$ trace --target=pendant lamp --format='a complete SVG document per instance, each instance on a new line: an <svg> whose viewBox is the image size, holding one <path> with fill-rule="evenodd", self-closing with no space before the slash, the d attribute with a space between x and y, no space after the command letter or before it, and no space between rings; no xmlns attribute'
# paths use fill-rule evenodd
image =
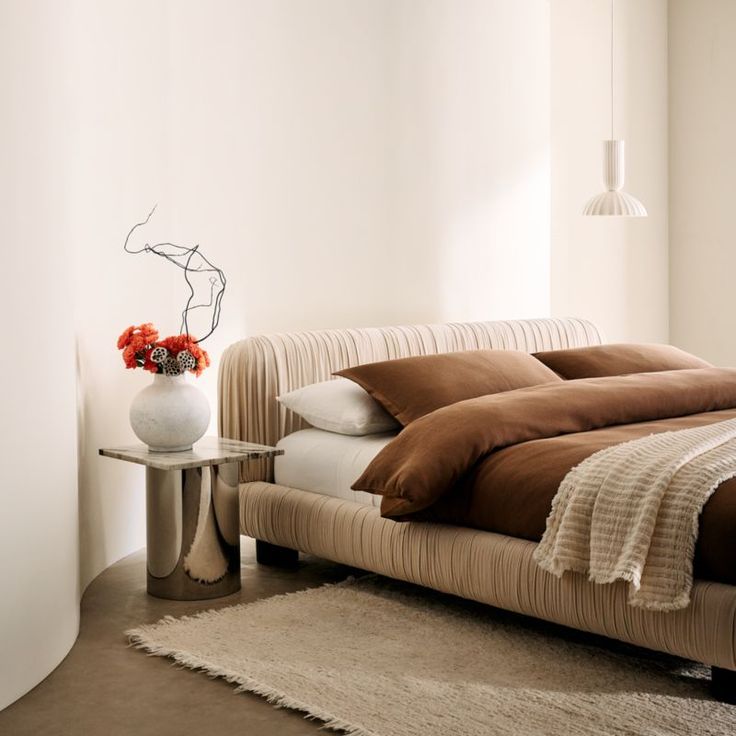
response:
<svg viewBox="0 0 736 736"><path fill-rule="evenodd" d="M643 204L635 197L623 191L625 165L624 140L614 139L613 131L614 127L614 0L611 0L610 84L611 90L611 139L603 141L603 180L605 191L591 198L584 207L582 214L588 216L617 216L640 217L647 216L647 211Z"/></svg>

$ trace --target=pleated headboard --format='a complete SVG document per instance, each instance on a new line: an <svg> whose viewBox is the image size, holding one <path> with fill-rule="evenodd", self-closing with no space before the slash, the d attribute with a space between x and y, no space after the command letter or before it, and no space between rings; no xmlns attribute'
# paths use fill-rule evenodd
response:
<svg viewBox="0 0 736 736"><path fill-rule="evenodd" d="M353 365L404 357L477 349L512 349L530 352L600 344L602 340L599 330L590 321L574 318L555 318L522 320L309 331L250 337L232 345L224 352L219 371L219 432L224 437L270 445L290 433L308 426L301 418L286 410L276 400L276 396L311 383L328 380L333 372ZM243 468L242 480L272 480L271 462L256 461Z"/></svg>

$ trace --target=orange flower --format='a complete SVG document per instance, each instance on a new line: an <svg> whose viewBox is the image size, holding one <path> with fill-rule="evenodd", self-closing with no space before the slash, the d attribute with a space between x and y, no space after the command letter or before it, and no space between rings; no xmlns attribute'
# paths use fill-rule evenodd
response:
<svg viewBox="0 0 736 736"><path fill-rule="evenodd" d="M117 348L123 351L123 360L127 368L143 367L147 370L154 370L146 363L151 363L147 356L155 345L159 335L152 323L145 323L139 326L130 326L118 337Z"/></svg>
<svg viewBox="0 0 736 736"><path fill-rule="evenodd" d="M197 363L196 368L192 372L197 376L201 375L204 369L210 365L210 360L208 355L206 351L196 346L196 351L197 353L196 356L193 350L192 352L195 356Z"/></svg>
<svg viewBox="0 0 736 736"><path fill-rule="evenodd" d="M151 354L153 349L152 347L145 351L144 356L144 362L142 367L143 369L152 373L158 373L159 369L159 365L151 360Z"/></svg>
<svg viewBox="0 0 736 736"><path fill-rule="evenodd" d="M185 334L179 334L181 335L170 336L159 341L158 345L167 349L172 354L175 356L182 350L189 349L190 345L194 343L195 338L193 336Z"/></svg>
<svg viewBox="0 0 736 736"><path fill-rule="evenodd" d="M210 359L208 353L204 350L197 346L197 353L199 354L194 356L197 358L197 367L194 372L198 377L202 373L204 369L210 366Z"/></svg>
<svg viewBox="0 0 736 736"><path fill-rule="evenodd" d="M187 334L181 334L179 335L171 336L159 341L158 346L166 348L173 357L183 350L188 350L193 356L197 362L196 367L191 371L197 376L201 375L202 371L211 364L208 354L196 343L196 339L193 335Z"/></svg>
<svg viewBox="0 0 736 736"><path fill-rule="evenodd" d="M117 343L117 348L121 350L125 348L128 344L131 336L136 327L130 325L119 337Z"/></svg>
<svg viewBox="0 0 736 736"><path fill-rule="evenodd" d="M136 352L133 346L129 345L123 350L123 360L125 364L126 368L132 369L137 367L136 356Z"/></svg>
<svg viewBox="0 0 736 736"><path fill-rule="evenodd" d="M158 340L159 334L155 328L152 323L144 323L137 328L141 336L149 343L154 343Z"/></svg>

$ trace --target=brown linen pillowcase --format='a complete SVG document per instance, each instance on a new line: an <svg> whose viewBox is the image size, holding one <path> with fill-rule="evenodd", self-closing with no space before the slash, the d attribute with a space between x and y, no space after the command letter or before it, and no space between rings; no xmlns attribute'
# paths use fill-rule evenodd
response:
<svg viewBox="0 0 736 736"><path fill-rule="evenodd" d="M404 426L437 409L463 400L535 385L562 381L555 373L527 353L508 350L477 350L404 358L366 364L339 371L334 374L355 381Z"/></svg>
<svg viewBox="0 0 736 736"><path fill-rule="evenodd" d="M535 353L534 357L565 379L574 379L613 376L647 372L713 367L711 364L674 346L662 344L610 344L582 348L548 351Z"/></svg>

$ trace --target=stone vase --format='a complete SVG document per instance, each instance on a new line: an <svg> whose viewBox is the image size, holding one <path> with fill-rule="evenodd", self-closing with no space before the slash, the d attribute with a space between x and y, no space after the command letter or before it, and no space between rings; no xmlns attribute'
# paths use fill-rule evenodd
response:
<svg viewBox="0 0 736 736"><path fill-rule="evenodd" d="M210 417L210 407L202 391L187 381L186 374L175 376L156 374L151 384L139 392L133 399L130 409L130 424L136 436L154 452L173 452L190 450L193 444L204 435L209 425Z"/></svg>

